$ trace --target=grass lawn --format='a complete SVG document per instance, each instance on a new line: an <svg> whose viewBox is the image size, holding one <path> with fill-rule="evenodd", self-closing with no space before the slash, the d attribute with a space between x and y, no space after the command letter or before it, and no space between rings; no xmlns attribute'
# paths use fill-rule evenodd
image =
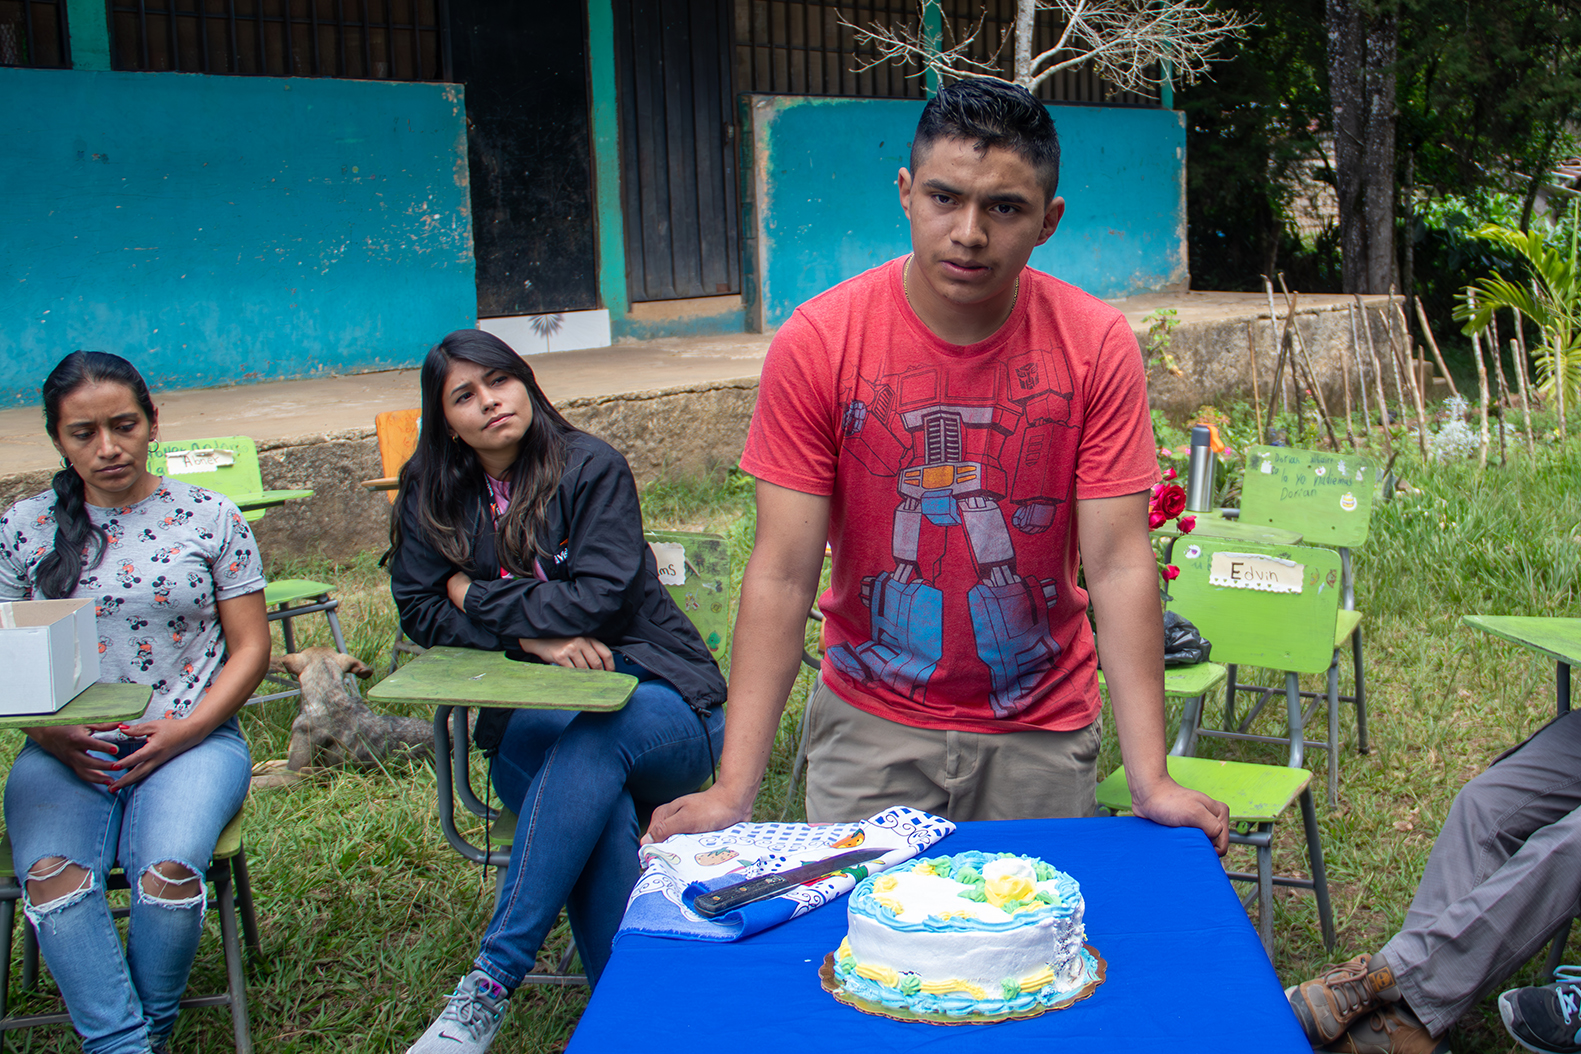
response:
<svg viewBox="0 0 1581 1054"><path fill-rule="evenodd" d="M1356 754L1352 721L1341 722L1350 745L1342 754L1339 808L1319 807L1339 938L1335 959L1377 949L1401 922L1435 835L1459 786L1554 713L1552 663L1460 625L1463 613L1581 616L1581 442L1478 473L1471 461L1402 469L1411 490L1376 508L1370 542L1356 557L1368 669L1372 753ZM261 1051L399 1051L425 1027L472 956L492 907L492 880L448 849L436 824L433 770L421 766L386 772L340 773L254 794L249 802L246 839L264 945L264 962L251 970L248 990L254 1039ZM351 650L382 673L397 620L375 553L345 565L310 564L272 569L334 581ZM719 488L651 487L643 496L649 526L720 531L730 537L738 576L751 540L750 482L734 478ZM507 1054L560 1050L585 1004L585 990L522 989L494 1050ZM1278 892L1279 972L1287 984L1309 977L1326 961L1310 894ZM294 700L248 708L241 717L256 761L284 756ZM805 685L799 685L756 811L759 819L779 819L795 743L792 730ZM183 1013L175 1047L183 1052L231 1049L228 1014L211 1008ZM1464 1020L1452 1043L1461 1052L1514 1051L1490 998ZM13 1050L77 1051L70 1032L57 1027L6 1036ZM224 986L216 928L210 925L193 983L214 991ZM1305 867L1298 820L1281 825L1274 863L1286 871ZM1203 754L1277 763L1282 751L1204 740ZM322 618L299 621L299 642L329 643ZM1119 763L1109 727L1100 775ZM57 1004L48 977L29 1007ZM9 736L0 745L0 767L7 767L20 742ZM1321 786L1324 755L1309 754ZM1282 727L1282 705L1268 728ZM1252 870L1249 852L1235 865Z"/></svg>

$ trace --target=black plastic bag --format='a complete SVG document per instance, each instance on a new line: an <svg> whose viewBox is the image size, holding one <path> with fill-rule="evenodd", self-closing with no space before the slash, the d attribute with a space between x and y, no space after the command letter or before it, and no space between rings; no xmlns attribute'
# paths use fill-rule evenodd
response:
<svg viewBox="0 0 1581 1054"><path fill-rule="evenodd" d="M1208 661L1212 643L1203 638L1195 626L1188 620L1173 612L1166 611L1164 615L1164 663L1166 667L1188 665Z"/></svg>

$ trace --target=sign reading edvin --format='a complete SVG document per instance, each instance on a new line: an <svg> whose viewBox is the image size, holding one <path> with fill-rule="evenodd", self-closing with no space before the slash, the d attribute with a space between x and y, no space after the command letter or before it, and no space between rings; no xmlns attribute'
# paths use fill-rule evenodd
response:
<svg viewBox="0 0 1581 1054"><path fill-rule="evenodd" d="M1305 565L1296 562L1259 554L1228 552L1214 552L1211 560L1209 580L1211 585L1275 592L1302 593L1305 576Z"/></svg>

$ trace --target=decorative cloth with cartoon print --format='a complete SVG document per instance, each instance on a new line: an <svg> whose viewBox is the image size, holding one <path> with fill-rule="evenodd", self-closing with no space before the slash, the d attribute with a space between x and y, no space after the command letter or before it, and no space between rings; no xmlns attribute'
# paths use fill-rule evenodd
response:
<svg viewBox="0 0 1581 1054"><path fill-rule="evenodd" d="M262 590L265 584L255 538L235 505L219 494L166 477L151 496L132 505L116 508L86 507L91 520L109 536L103 559L96 568L85 568L73 596L95 599L102 680L153 685L153 696L143 718L186 717L226 661L216 602ZM0 600L44 599L33 592L38 563L54 548L56 495L51 490L16 503L0 519Z"/></svg>
<svg viewBox="0 0 1581 1054"><path fill-rule="evenodd" d="M1075 501L1128 495L1147 489L1158 477L1143 365L1136 340L1120 311L1044 273L1026 269L1011 317L989 340L965 347L947 344L922 325L904 298L901 258L859 276L802 305L778 332L765 363L742 469L764 481L804 493L829 496L833 578L819 605L825 617L823 676L830 689L857 708L914 727L982 732L1081 729L1092 723L1101 708L1086 593L1076 587Z"/></svg>

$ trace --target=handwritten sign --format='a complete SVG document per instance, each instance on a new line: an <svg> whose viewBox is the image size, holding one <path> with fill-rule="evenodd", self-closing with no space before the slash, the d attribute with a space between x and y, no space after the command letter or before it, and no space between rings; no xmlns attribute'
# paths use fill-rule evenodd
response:
<svg viewBox="0 0 1581 1054"><path fill-rule="evenodd" d="M1210 568L1209 581L1212 585L1235 588L1287 593L1299 593L1303 591L1305 566L1296 562L1259 554L1228 552L1213 552Z"/></svg>
<svg viewBox="0 0 1581 1054"><path fill-rule="evenodd" d="M166 470L168 474L176 476L217 472L220 468L235 465L235 454L230 451L204 448L200 449L166 451Z"/></svg>
<svg viewBox="0 0 1581 1054"><path fill-rule="evenodd" d="M650 542L650 547L656 559L660 583L666 586L681 586L686 584L686 570L685 549L682 544L671 542Z"/></svg>

